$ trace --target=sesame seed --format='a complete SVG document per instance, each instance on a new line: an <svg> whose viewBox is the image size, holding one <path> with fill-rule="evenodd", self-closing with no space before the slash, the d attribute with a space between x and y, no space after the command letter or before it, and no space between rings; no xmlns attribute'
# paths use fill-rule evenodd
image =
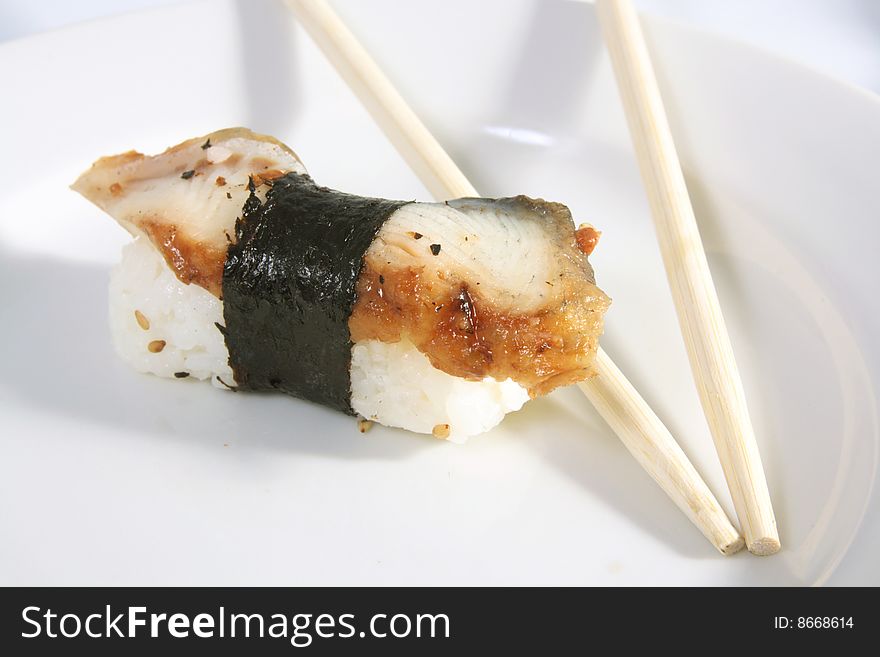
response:
<svg viewBox="0 0 880 657"><path fill-rule="evenodd" d="M147 346L149 352L154 353L159 353L165 348L166 344L166 340L152 340Z"/></svg>
<svg viewBox="0 0 880 657"><path fill-rule="evenodd" d="M134 313L135 318L139 326L144 330L149 330L150 326L149 320L140 310L135 310Z"/></svg>

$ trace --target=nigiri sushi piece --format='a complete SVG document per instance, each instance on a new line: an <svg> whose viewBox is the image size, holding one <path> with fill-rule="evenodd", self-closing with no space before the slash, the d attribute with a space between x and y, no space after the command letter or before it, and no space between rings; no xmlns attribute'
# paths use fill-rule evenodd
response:
<svg viewBox="0 0 880 657"><path fill-rule="evenodd" d="M379 423L457 441L487 431L530 399L593 375L593 364L609 299L597 286L588 258L599 234L588 225L576 229L566 206L523 196L499 199L458 199L437 204L365 198L317 186L293 151L278 140L235 127L181 143L154 157L134 152L99 159L72 187L114 218L134 236L110 278L110 322L115 349L138 370L165 377L209 379L218 387L245 390L277 390Z"/></svg>

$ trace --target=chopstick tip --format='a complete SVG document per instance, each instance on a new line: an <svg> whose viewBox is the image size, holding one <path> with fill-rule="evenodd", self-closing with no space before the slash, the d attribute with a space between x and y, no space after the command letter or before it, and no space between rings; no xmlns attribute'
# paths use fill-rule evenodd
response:
<svg viewBox="0 0 880 657"><path fill-rule="evenodd" d="M716 546L723 556L729 556L741 551L745 546L745 541L742 536L737 536L734 540L728 543L716 544Z"/></svg>
<svg viewBox="0 0 880 657"><path fill-rule="evenodd" d="M761 537L749 542L748 549L753 555L760 556L769 556L777 553L781 548L781 544L777 537Z"/></svg>

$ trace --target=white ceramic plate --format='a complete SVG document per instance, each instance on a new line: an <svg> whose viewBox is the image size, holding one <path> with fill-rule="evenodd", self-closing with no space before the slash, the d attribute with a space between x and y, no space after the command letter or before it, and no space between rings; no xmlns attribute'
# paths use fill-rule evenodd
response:
<svg viewBox="0 0 880 657"><path fill-rule="evenodd" d="M776 508L784 551L774 558L720 557L649 479L578 393L568 388L532 404L464 447L379 427L362 437L350 418L286 397L222 393L205 384L161 380L130 371L112 353L106 322L107 272L127 238L121 228L65 187L98 156L132 148L148 152L221 127L243 124L292 144L319 183L362 194L425 199L427 193L281 3L221 1L186 5L85 25L1 46L3 156L0 160L0 526L0 584L753 584L880 583L878 500L872 497L879 443L875 389L880 369L877 248L880 243L880 103L878 99L752 49L646 18L645 27L740 365ZM614 298L604 345L667 423L731 514L732 507L694 390L615 88L591 6L574 2L345 2L336 6L481 191L491 197L523 193L562 201L605 232L594 260L600 283Z"/></svg>

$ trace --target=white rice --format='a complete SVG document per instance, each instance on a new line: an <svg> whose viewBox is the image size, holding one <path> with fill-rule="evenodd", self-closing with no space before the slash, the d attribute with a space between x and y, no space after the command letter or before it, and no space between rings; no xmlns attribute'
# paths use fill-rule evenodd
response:
<svg viewBox="0 0 880 657"><path fill-rule="evenodd" d="M520 409L529 398L527 390L510 379L500 382L488 377L480 381L470 381L452 376L433 367L427 357L408 341L385 343L373 339L354 344L352 351L351 377L352 395L351 403L354 410L364 417L388 426L400 427L419 433L432 433L438 425L449 425L449 440L462 443L470 436L485 432L497 425L507 413Z"/></svg>
<svg viewBox="0 0 880 657"><path fill-rule="evenodd" d="M200 286L183 284L173 273L157 250L142 236L123 248L121 261L111 274L109 302L111 333L116 352L138 371L169 378L185 373L191 378L210 379L217 388L235 385L223 336L214 323L224 324L222 302ZM393 344L371 340L353 345L351 371L352 407L360 415L381 424L429 434L449 424L448 440L463 442L467 437L487 431L499 423L507 413L518 410L530 397L525 389L510 379L500 382L488 377L482 381L467 381L435 369L421 352L408 341ZM135 310L150 323L147 330L140 325ZM149 344L164 341L161 351L150 351Z"/></svg>
<svg viewBox="0 0 880 657"><path fill-rule="evenodd" d="M223 324L223 302L200 286L183 284L174 274L161 255L146 238L140 237L123 248L121 261L111 273L109 296L109 314L111 333L115 349L121 357L139 371L172 378L178 373L187 373L191 377L211 380L216 387L224 388L224 383L233 385L233 376L224 339L214 322ZM155 341L165 341L164 347L158 353L150 352L149 345ZM150 323L146 330L139 325L136 310Z"/></svg>

